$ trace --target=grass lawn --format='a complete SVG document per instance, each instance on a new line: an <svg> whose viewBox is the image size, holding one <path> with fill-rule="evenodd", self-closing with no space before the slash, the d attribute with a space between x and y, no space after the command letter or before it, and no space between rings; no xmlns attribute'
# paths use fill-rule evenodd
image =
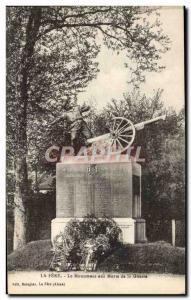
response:
<svg viewBox="0 0 191 300"><path fill-rule="evenodd" d="M116 250L98 265L98 271L105 272L137 272L154 273L152 272L161 273L185 274L185 252L184 248L174 247L165 242L156 242L154 243L136 244L132 245L128 244L121 247ZM14 270L49 270L49 266L52 255L51 248L51 244L50 240L40 240L28 243L26 246L9 254L7 260L7 267L9 271Z"/></svg>

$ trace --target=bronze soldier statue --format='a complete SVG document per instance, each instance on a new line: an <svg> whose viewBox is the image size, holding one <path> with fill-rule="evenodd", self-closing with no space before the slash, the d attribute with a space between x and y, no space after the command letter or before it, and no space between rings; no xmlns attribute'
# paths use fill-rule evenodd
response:
<svg viewBox="0 0 191 300"><path fill-rule="evenodd" d="M65 127L64 125L64 130L65 130L70 134L71 144L74 147L75 151L78 143L78 140L81 139L81 145L86 145L87 143L87 139L91 137L91 133L89 128L88 127L86 122L84 119L88 117L87 111L88 113L90 108L90 107L85 104L81 106L79 105L74 106L70 106L68 110L63 112L60 117L59 117L55 120L49 124L49 126L53 125L61 121L64 121Z"/></svg>

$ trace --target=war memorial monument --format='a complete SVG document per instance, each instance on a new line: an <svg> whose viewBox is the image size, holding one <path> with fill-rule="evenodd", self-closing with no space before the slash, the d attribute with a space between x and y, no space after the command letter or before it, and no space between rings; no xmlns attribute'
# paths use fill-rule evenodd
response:
<svg viewBox="0 0 191 300"><path fill-rule="evenodd" d="M165 119L165 115L150 120L133 125L133 123L127 119L123 118L114 118L110 132L98 137L87 139L87 143L91 146L91 152L88 156L69 156L56 164L56 218L52 220L51 229L51 238L53 242L55 236L60 233L71 218L82 218L87 215L94 215L99 218L106 216L114 219L121 229L123 242L133 244L139 242L146 242L146 224L141 214L142 199L141 196L141 188L142 176L141 165L128 155L128 151L134 140L136 131L143 129L145 125ZM101 145L102 149L110 150L100 154L92 150Z"/></svg>

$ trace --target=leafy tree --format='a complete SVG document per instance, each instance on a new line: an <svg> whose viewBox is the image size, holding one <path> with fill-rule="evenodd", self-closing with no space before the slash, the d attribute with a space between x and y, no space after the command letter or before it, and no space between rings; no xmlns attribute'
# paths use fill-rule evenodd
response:
<svg viewBox="0 0 191 300"><path fill-rule="evenodd" d="M110 102L100 115L95 111L93 121L94 125L93 129L96 136L106 132L110 129L107 124L107 120L115 116L122 116L130 120L135 124L155 117L161 115L166 114L166 121L148 125L142 130L137 132L133 146L141 146L141 157L145 159L145 163L142 163L143 173L143 180L142 184L143 194L143 214L145 218L155 219L162 219L183 218L185 213L185 180L184 176L185 172L185 152L184 147L185 143L184 130L184 112L182 109L178 115L172 108L165 109L161 99L162 95L162 90L158 90L149 98L139 92L134 91L130 94L125 94L124 99L118 100L114 99Z"/></svg>
<svg viewBox="0 0 191 300"><path fill-rule="evenodd" d="M161 154L159 158L152 161L147 164L147 168L143 178L144 178L143 187L144 185L144 210L143 212L146 217L152 220L163 219L184 219L185 213L185 151L184 122L180 113L176 116L177 126L176 133L169 132L164 136L165 138L161 146Z"/></svg>
<svg viewBox="0 0 191 300"><path fill-rule="evenodd" d="M132 82L139 82L144 80L145 71L158 71L162 68L158 63L161 54L169 49L169 38L163 34L157 16L156 9L135 7L65 7L59 6L55 7L25 6L23 7L7 7L7 118L8 122L7 141L8 156L13 158L15 166L15 183L14 212L15 216L14 249L21 247L27 242L27 227L29 201L28 194L29 187L28 174L28 154L29 144L35 140L38 145L38 137L41 138L48 122L53 120L61 110L65 109L69 102L75 103L77 94L85 88L90 80L94 78L98 70L95 60L100 48L97 44L96 37L98 31L102 32L104 43L110 48L116 51L125 51L127 56L127 62L131 61ZM156 18L153 23L151 16L155 14Z"/></svg>

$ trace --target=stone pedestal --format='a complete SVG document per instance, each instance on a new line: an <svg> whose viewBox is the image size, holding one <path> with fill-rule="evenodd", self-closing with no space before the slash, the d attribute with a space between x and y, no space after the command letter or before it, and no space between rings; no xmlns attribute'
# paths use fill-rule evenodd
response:
<svg viewBox="0 0 191 300"><path fill-rule="evenodd" d="M57 164L56 173L56 219L52 220L51 231L51 236L52 242L56 235L63 231L66 224L71 218L75 218L82 219L84 216L92 214L99 218L105 217L111 217L117 222L122 230L123 243L135 243L135 241L142 240L142 231L141 227L144 222L135 224L134 217L138 217L137 212L138 211L134 203L134 188L133 181L135 177L140 181L141 175L141 169L140 165L136 164L129 160L127 161L108 162L102 161L91 162L85 161L75 161L73 160ZM141 198L135 201L141 202ZM139 209L139 214L141 213Z"/></svg>
<svg viewBox="0 0 191 300"><path fill-rule="evenodd" d="M122 239L123 243L127 243L134 244L135 242L135 220L131 218L113 218L115 221L119 226L122 231Z"/></svg>
<svg viewBox="0 0 191 300"><path fill-rule="evenodd" d="M51 241L53 242L55 237L60 233L63 232L65 227L67 223L68 222L72 219L70 218L56 218L51 221Z"/></svg>

